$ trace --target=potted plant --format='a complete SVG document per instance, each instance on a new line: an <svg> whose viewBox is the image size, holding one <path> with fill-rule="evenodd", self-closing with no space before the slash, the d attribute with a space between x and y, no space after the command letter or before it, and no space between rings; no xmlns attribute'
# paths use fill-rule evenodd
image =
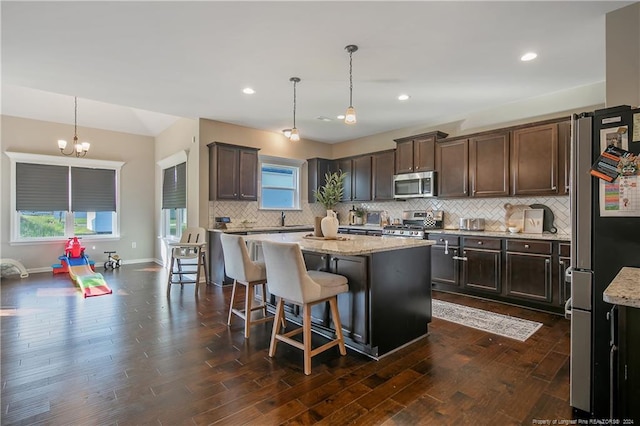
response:
<svg viewBox="0 0 640 426"><path fill-rule="evenodd" d="M359 207L355 209L354 214L356 218L356 224L361 225L364 223L364 218L366 214L366 210L363 208Z"/></svg>
<svg viewBox="0 0 640 426"><path fill-rule="evenodd" d="M344 181L347 175L341 171L325 174L325 184L314 191L314 195L317 201L325 207L327 211L327 216L322 219L321 226L322 232L325 238L337 238L338 223L337 216L333 210L342 197L344 190Z"/></svg>

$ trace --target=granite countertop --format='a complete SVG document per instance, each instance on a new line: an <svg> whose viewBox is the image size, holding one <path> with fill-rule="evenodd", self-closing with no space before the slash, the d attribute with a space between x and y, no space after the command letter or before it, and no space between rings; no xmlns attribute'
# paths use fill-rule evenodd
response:
<svg viewBox="0 0 640 426"><path fill-rule="evenodd" d="M267 227L263 226L257 227L246 227L241 225L239 226L229 226L225 229L208 229L213 232L236 233L247 233L245 232L258 233L281 232L281 231L292 232L302 231L309 230L313 230L314 226L312 225L295 225L275 226Z"/></svg>
<svg viewBox="0 0 640 426"><path fill-rule="evenodd" d="M341 225L343 224L339 225L339 228L350 229L362 230L373 231L382 231L384 227L380 226L370 225Z"/></svg>
<svg viewBox="0 0 640 426"><path fill-rule="evenodd" d="M603 293L603 300L608 303L636 308L640 308L640 268L628 267L623 267Z"/></svg>
<svg viewBox="0 0 640 426"><path fill-rule="evenodd" d="M422 239L395 237L393 238L383 238L374 236L356 235L339 235L346 240L329 240L307 239L302 237L310 233L304 232L298 232L294 233L278 233L254 234L245 236L245 241L262 241L291 242L298 243L303 250L319 253L350 256L365 255L380 252L397 250L432 245L436 242Z"/></svg>
<svg viewBox="0 0 640 426"><path fill-rule="evenodd" d="M555 241L570 241L571 236L568 234L555 233L557 234L547 233L536 234L532 233L511 233L507 231L469 231L454 229L432 229L430 230L425 230L429 233L439 233L470 236L491 237L522 239L550 240Z"/></svg>

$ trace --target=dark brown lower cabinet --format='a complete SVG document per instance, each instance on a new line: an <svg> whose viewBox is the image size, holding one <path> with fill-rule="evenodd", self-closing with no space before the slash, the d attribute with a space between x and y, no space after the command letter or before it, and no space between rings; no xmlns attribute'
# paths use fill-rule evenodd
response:
<svg viewBox="0 0 640 426"><path fill-rule="evenodd" d="M303 252L307 268L327 271L345 276L348 280L349 292L338 295L338 308L346 345L373 358L377 358L406 344L426 335L431 317L431 287L430 282L431 246L422 246L411 248L380 252L359 256L348 256L328 255L312 252ZM334 336L335 329L328 306L324 304L312 310L312 324L315 331L330 338ZM302 312L298 309L284 305L287 312L287 320L302 324ZM275 298L270 296L269 301L271 312L275 306Z"/></svg>
<svg viewBox="0 0 640 426"><path fill-rule="evenodd" d="M498 239L491 238L463 237L463 249L461 261L463 261L463 286L469 289L484 292L497 293L501 293L501 241Z"/></svg>
<svg viewBox="0 0 640 426"><path fill-rule="evenodd" d="M571 296L571 288L570 283L566 282L565 278L567 269L570 267L571 258L570 257L570 244L566 243L560 243L559 246L558 275L559 297L559 303L562 307Z"/></svg>
<svg viewBox="0 0 640 426"><path fill-rule="evenodd" d="M610 377L612 386L610 390L611 414L612 419L623 419L619 424L636 424L640 419L640 385L640 359L638 355L640 348L640 309L627 306L615 305L614 309L619 310L612 332L612 342L617 342L617 348L612 348L610 364Z"/></svg>
<svg viewBox="0 0 640 426"><path fill-rule="evenodd" d="M338 295L338 307L344 335L355 342L364 343L368 342L368 319L367 310L369 293L367 287L367 258L355 256L331 256L329 266L329 272L345 276L348 280L349 286L349 292ZM332 321L330 327L334 330L334 325Z"/></svg>
<svg viewBox="0 0 640 426"><path fill-rule="evenodd" d="M551 255L528 254L508 252L506 254L506 270L505 279L507 296L541 301L550 302L552 298L551 287Z"/></svg>
<svg viewBox="0 0 640 426"><path fill-rule="evenodd" d="M434 288L454 290L459 289L460 285L459 270L459 237L439 234L430 234L429 239L435 240L436 244L432 246L431 254L432 258L432 275L431 277Z"/></svg>
<svg viewBox="0 0 640 426"><path fill-rule="evenodd" d="M552 299L552 242L521 240L506 240L506 246L505 263L506 267L505 280L505 296L533 300L550 303Z"/></svg>
<svg viewBox="0 0 640 426"><path fill-rule="evenodd" d="M476 236L430 233L428 238L436 243L432 247L432 287L437 290L479 296L560 314L564 313L564 303L570 296L570 289L564 281L564 273L570 265L569 244L555 241L528 240L508 238L487 238ZM461 249L456 245L459 238Z"/></svg>

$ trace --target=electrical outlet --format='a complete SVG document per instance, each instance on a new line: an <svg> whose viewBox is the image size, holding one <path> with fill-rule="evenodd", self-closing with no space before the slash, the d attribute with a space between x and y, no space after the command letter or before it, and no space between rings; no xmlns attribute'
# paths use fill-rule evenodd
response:
<svg viewBox="0 0 640 426"><path fill-rule="evenodd" d="M132 242L132 244L131 245L134 250L136 247L136 242Z"/></svg>

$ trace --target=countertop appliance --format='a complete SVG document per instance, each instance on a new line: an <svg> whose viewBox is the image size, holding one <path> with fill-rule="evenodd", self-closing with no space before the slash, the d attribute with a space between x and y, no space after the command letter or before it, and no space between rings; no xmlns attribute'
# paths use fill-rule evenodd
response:
<svg viewBox="0 0 640 426"><path fill-rule="evenodd" d="M418 211L403 211L402 216L402 224L390 225L384 227L382 232L384 237L407 237L424 239L426 236L426 230L433 229L442 229L444 222L444 212L440 210L420 210Z"/></svg>
<svg viewBox="0 0 640 426"><path fill-rule="evenodd" d="M626 105L572 116L570 211L572 224L571 253L571 265L566 274L567 282L571 283L571 297L565 306L565 315L571 318L570 405L593 418L610 418L616 387L611 385L615 379L614 345L610 346L610 330L615 325L609 319L612 305L603 302L603 292L623 266L640 267L640 219L637 209L634 214L618 211L611 215L605 207L611 208L610 199L604 204L604 181L590 175L591 166L610 141L636 154L640 154L640 142L633 142L633 135L638 133L640 129L633 129L633 114L640 114L640 109L634 110ZM616 139L615 134L626 125L626 138Z"/></svg>
<svg viewBox="0 0 640 426"><path fill-rule="evenodd" d="M484 231L485 227L485 218L459 218L459 229L469 231Z"/></svg>
<svg viewBox="0 0 640 426"><path fill-rule="evenodd" d="M434 171L430 171L428 172L399 174L394 176L393 181L394 199L422 198L427 197L431 197L436 195L436 183L435 179L436 175Z"/></svg>

